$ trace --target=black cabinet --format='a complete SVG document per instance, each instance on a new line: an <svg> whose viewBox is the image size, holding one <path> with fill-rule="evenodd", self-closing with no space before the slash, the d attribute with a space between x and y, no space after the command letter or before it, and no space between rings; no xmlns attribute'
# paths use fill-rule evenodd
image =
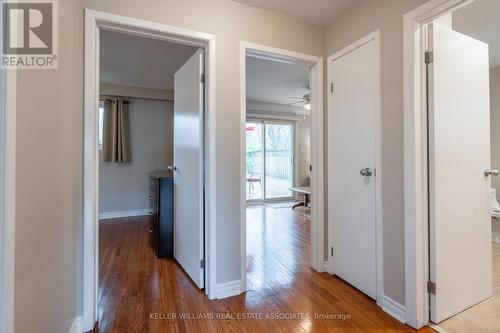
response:
<svg viewBox="0 0 500 333"><path fill-rule="evenodd" d="M151 206L152 216L150 228L150 243L154 250L158 258L173 257L173 241L174 237L173 233L174 207L173 178L170 171L154 171L149 174L150 178L150 193L149 198L151 202Z"/></svg>

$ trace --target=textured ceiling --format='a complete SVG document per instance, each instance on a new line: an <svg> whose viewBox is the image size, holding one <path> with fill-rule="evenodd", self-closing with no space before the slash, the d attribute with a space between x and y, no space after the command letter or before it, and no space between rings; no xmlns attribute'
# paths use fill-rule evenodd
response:
<svg viewBox="0 0 500 333"><path fill-rule="evenodd" d="M279 62L247 56L246 60L247 82L247 100L257 102L286 105L297 100L289 97L301 97L309 93L309 68L307 65L291 64Z"/></svg>
<svg viewBox="0 0 500 333"><path fill-rule="evenodd" d="M270 10L293 16L305 22L307 22L322 26L325 26L332 22L346 9L363 0L232 0L237 2L256 7ZM367 0L371 2L375 0Z"/></svg>

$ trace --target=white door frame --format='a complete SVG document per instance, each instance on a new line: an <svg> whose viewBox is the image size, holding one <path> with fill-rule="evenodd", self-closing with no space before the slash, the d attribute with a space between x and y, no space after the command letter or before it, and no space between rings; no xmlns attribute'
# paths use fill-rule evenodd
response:
<svg viewBox="0 0 500 333"><path fill-rule="evenodd" d="M311 177L311 184L312 190L311 197L313 201L311 205L311 264L313 269L319 272L324 272L324 181L323 126L323 59L320 57L242 41L240 45L240 129L241 133L240 142L240 211L241 227L240 231L241 255L241 292L247 291L246 266L247 268L246 251L246 165L245 160L246 140L245 130L247 109L246 108L246 58L247 54L265 59L289 63L297 63L311 65L311 116L312 120L311 151L312 170Z"/></svg>
<svg viewBox="0 0 500 333"><path fill-rule="evenodd" d="M1 94L3 98L0 107L0 133L4 133L0 139L0 179L0 197L1 201L0 206L0 238L0 274L2 274L0 289L0 302L3 311L0 311L0 333L14 333L15 287L15 185L16 169L15 165L16 155L16 93L17 69L1 69L0 78L2 81L2 90Z"/></svg>
<svg viewBox="0 0 500 333"><path fill-rule="evenodd" d="M98 131L97 116L99 100L99 37L101 29L161 40L196 46L205 49L205 70L207 78L205 108L206 129L205 166L205 220L206 286L205 291L210 299L216 298L216 257L215 253L216 227L215 209L216 205L216 162L215 155L216 147L215 132L215 36L208 34L154 22L127 17L93 10L85 9L84 102L84 181L83 280L83 327L84 331L92 330L98 318L98 163Z"/></svg>
<svg viewBox="0 0 500 333"><path fill-rule="evenodd" d="M15 307L15 178L16 169L15 165L16 155L16 95L17 69L10 69L0 68L0 102L0 204L0 299L0 333L14 333ZM3 3L6 1L0 1L0 14L3 18ZM0 36L3 36L3 26L0 26ZM0 53L3 54L3 45L0 45Z"/></svg>
<svg viewBox="0 0 500 333"><path fill-rule="evenodd" d="M333 73L333 62L337 59L347 54L371 41L375 42L377 67L376 72L377 77L376 82L377 97L376 106L375 124L376 178L376 201L375 205L376 211L376 279L376 300L378 305L382 307L383 294L384 290L383 285L383 225L382 184L381 133L381 116L380 93L380 31L376 30L368 35L328 57L327 64L327 81L330 85L334 82ZM328 161L333 160L334 153L332 144L333 140L333 116L328 117ZM328 204L328 244L331 244L333 239L333 206ZM330 170L328 173L328 198L333 198L333 187L334 185L333 174ZM334 94L330 91L327 96L328 106L328 114L331 115L333 111L333 102ZM334 274L333 260L329 260L331 256L329 252L327 261L328 273Z"/></svg>
<svg viewBox="0 0 500 333"><path fill-rule="evenodd" d="M406 321L411 327L418 328L429 324L429 298L427 292L427 282L429 275L428 246L428 215L427 124L425 63L424 59L425 45L425 25L429 23L436 18L468 4L474 0L431 0L426 3L404 15L404 192L405 214L404 224L405 236L405 283Z"/></svg>

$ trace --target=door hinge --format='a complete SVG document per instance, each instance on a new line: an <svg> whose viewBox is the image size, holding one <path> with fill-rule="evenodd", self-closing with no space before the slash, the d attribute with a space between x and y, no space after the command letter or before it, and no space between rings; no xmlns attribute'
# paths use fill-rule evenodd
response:
<svg viewBox="0 0 500 333"><path fill-rule="evenodd" d="M331 250L331 255L333 258L334 254L334 249L332 245Z"/></svg>
<svg viewBox="0 0 500 333"><path fill-rule="evenodd" d="M333 83L330 84L330 90L332 94L333 92Z"/></svg>
<svg viewBox="0 0 500 333"><path fill-rule="evenodd" d="M203 260L200 260L200 268L203 268L201 269L205 268L205 259L201 259Z"/></svg>
<svg viewBox="0 0 500 333"><path fill-rule="evenodd" d="M201 78L200 79L201 83L205 83L206 79L206 75L203 73L202 75L201 73Z"/></svg>
<svg viewBox="0 0 500 333"><path fill-rule="evenodd" d="M425 52L425 63L428 64L433 63L434 59L433 53L432 51L429 51Z"/></svg>
<svg viewBox="0 0 500 333"><path fill-rule="evenodd" d="M430 294L435 295L436 293L436 283L434 282L428 281L427 284L427 292Z"/></svg>

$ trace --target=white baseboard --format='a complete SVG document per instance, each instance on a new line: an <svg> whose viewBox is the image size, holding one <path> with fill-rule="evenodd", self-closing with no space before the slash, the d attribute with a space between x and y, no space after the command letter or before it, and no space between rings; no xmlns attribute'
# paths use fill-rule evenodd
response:
<svg viewBox="0 0 500 333"><path fill-rule="evenodd" d="M235 280L233 281L221 284L216 285L216 297L219 299L225 298L233 296L238 295L241 293L241 280Z"/></svg>
<svg viewBox="0 0 500 333"><path fill-rule="evenodd" d="M83 331L82 325L83 319L82 317L76 317L73 322L68 332L69 333L82 333Z"/></svg>
<svg viewBox="0 0 500 333"><path fill-rule="evenodd" d="M383 311L384 311L399 321L403 323L406 323L406 310L405 306L402 305L384 294L383 296L382 303L382 307Z"/></svg>
<svg viewBox="0 0 500 333"><path fill-rule="evenodd" d="M106 212L100 212L99 215L99 219L109 219L118 218L131 217L148 215L151 210L151 209L147 208L146 209L126 210L122 211Z"/></svg>
<svg viewBox="0 0 500 333"><path fill-rule="evenodd" d="M324 261L324 266L323 264L324 270L324 272L328 272L329 274L329 263L328 261Z"/></svg>

